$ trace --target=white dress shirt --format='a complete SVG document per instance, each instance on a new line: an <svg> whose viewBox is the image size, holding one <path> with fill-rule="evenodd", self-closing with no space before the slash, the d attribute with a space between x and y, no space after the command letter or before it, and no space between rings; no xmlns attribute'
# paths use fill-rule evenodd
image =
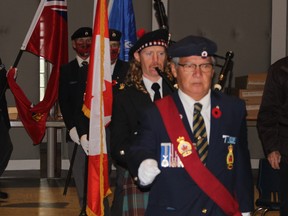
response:
<svg viewBox="0 0 288 216"><path fill-rule="evenodd" d="M82 64L83 61L89 62L87 63L89 64L90 57L88 57L88 58L84 60L77 55L76 54L76 58L79 66L80 67L84 66Z"/></svg>
<svg viewBox="0 0 288 216"><path fill-rule="evenodd" d="M143 76L143 81L146 88L149 94L152 101L153 101L155 92L153 92L155 91L151 88L153 83L155 83L148 79ZM159 91L160 91L161 98L163 98L162 82L162 78L158 78L160 79L156 82L158 83L160 87Z"/></svg>
<svg viewBox="0 0 288 216"><path fill-rule="evenodd" d="M193 132L193 122L194 104L197 102L201 103L202 105L201 116L202 114L205 124L208 142L209 143L210 133L210 129L211 109L211 98L210 100L211 91L209 90L208 94L205 96L199 101L196 101L192 98L179 89L178 92L179 96L184 108L189 123L192 130Z"/></svg>

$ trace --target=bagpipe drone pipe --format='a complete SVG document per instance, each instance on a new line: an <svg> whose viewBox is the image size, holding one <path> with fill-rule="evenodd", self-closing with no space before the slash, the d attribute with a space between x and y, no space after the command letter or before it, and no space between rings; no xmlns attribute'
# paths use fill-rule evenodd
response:
<svg viewBox="0 0 288 216"><path fill-rule="evenodd" d="M215 89L213 90L222 91L228 94L231 94L231 87L233 75L233 68L234 64L233 60L234 54L232 51L228 51L225 57L217 55L213 55L216 59L216 67L220 67L221 69L217 78L217 73L216 71L216 75L217 83L216 81L213 87ZM218 63L220 59L223 62L225 63L222 64ZM228 81L227 87L225 87L226 85L227 79Z"/></svg>
<svg viewBox="0 0 288 216"><path fill-rule="evenodd" d="M231 92L232 72L234 63L233 62L234 53L232 51L228 51L225 57L217 55L214 55L216 62L216 67L220 67L221 68L218 77L214 77L218 80L217 81L212 88L218 91L222 91L228 94L231 94ZM168 17L167 17L164 5L162 1L160 0L154 0L154 3L155 15L160 28L165 29L169 32ZM170 80L159 68L155 68L158 73L173 91L177 89L177 85ZM174 42L171 39L171 34L169 33L169 41L168 45L170 45ZM226 87L226 82L228 79L228 84L226 88L225 85ZM221 64L218 62L223 62L225 63ZM217 76L217 72L216 71L216 76Z"/></svg>

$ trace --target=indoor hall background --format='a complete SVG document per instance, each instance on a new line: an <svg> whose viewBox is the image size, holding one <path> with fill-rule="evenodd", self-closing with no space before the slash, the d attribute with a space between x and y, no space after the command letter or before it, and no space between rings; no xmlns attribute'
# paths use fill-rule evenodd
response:
<svg viewBox="0 0 288 216"><path fill-rule="evenodd" d="M218 44L219 49L218 54L225 55L226 51L232 50L235 54L234 59L235 64L234 69L234 77L245 75L251 73L266 72L271 62L271 40L273 16L272 17L273 5L276 1L268 0L243 0L239 1L223 0L212 1L210 0L168 0L168 9L167 11L172 39L176 41L189 34L202 35L212 39ZM0 56L8 68L12 65L24 39L40 1L38 0L0 0L0 6L1 10L0 17ZM33 146L31 140L28 136L23 128L11 128L11 135L14 146L14 150L11 159L14 163L8 167L11 170L38 170L40 167L39 163L40 153L40 146ZM24 53L18 66L19 70L17 81L32 102L38 103L39 95L38 89L39 83L39 69L38 58L28 53ZM92 26L92 13L93 0L68 0L68 15L69 37L79 26ZM137 29L143 28L148 31L152 30L153 4L153 0L139 1L141 0L133 0ZM252 160L263 157L263 151L255 127L248 127L249 145ZM15 106L14 100L9 90L7 94L9 106ZM67 159L66 145L62 143L62 158ZM69 43L69 59L74 59L74 53ZM280 52L280 57L284 56L280 50L276 50L276 54ZM60 134L58 134L58 140L60 145L61 139ZM14 177L9 172L7 177ZM285 4L284 10L287 11L287 4ZM275 35L281 39L283 35ZM43 141L45 145L47 139L45 137ZM280 3L284 0L276 0ZM284 29L286 32L286 25Z"/></svg>
<svg viewBox="0 0 288 216"><path fill-rule="evenodd" d="M251 73L265 72L269 66L271 61L271 41L273 0L256 0L252 1L246 0L239 1L223 0L212 1L208 0L168 0L168 9L167 11L172 39L176 41L189 34L202 35L212 39L217 42L219 48L218 55L225 55L226 51L232 50L235 54L234 59L234 77L244 75ZM1 10L0 17L0 56L8 68L13 64L19 50L38 6L40 0L16 0L12 1L8 0L1 0L0 5ZM9 163L8 169L39 169L40 146L33 146L32 142L23 128L11 128L11 135L14 146L14 150L10 161L15 163ZM37 103L39 99L39 94L38 90L39 82L39 69L38 58L28 53L24 53L18 66L19 70L17 81L32 102ZM68 30L70 35L80 26L92 26L93 0L68 0ZM143 28L148 31L152 30L153 4L153 0L145 1L133 0L137 29ZM257 159L263 157L263 151L255 127L248 127L249 145L252 160L256 159L255 167L257 167ZM9 90L7 94L9 106L15 106L14 100ZM62 158L66 160L67 156L66 145L62 142ZM74 53L69 43L69 59L74 59ZM61 134L58 134L58 141L60 146L61 140ZM285 4L285 9L287 12L287 4ZM43 143L47 141L45 136ZM278 3L283 0L277 0Z"/></svg>

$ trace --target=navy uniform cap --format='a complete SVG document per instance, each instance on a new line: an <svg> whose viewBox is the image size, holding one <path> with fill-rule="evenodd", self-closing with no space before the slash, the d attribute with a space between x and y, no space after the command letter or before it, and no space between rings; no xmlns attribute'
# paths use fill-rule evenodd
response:
<svg viewBox="0 0 288 216"><path fill-rule="evenodd" d="M182 57L193 56L193 55L205 57L209 56L213 56L217 51L217 47L216 43L206 38L198 36L192 36L192 35L184 38L171 45L168 49L168 54L171 58L178 57Z"/></svg>
<svg viewBox="0 0 288 216"><path fill-rule="evenodd" d="M88 27L82 27L78 29L72 34L71 39L72 40L73 40L84 37L92 37L92 28Z"/></svg>
<svg viewBox="0 0 288 216"><path fill-rule="evenodd" d="M167 48L168 46L169 38L169 34L167 30L165 29L157 29L159 30L152 31L143 35L134 45L130 50L129 53L130 57L134 57L133 56L135 52L139 52L145 48L152 46L162 46Z"/></svg>
<svg viewBox="0 0 288 216"><path fill-rule="evenodd" d="M109 29L109 37L110 41L118 41L119 42L121 38L122 34L120 31L113 29Z"/></svg>

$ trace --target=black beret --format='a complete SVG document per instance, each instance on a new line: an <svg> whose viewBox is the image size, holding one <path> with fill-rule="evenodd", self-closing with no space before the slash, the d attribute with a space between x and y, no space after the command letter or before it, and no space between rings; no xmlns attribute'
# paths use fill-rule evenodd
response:
<svg viewBox="0 0 288 216"><path fill-rule="evenodd" d="M134 45L130 50L129 53L130 57L134 57L133 56L135 52L139 52L145 48L147 47L154 46L162 46L167 48L168 46L169 38L169 34L167 30L165 29L157 29L159 30L152 31L143 35Z"/></svg>
<svg viewBox="0 0 288 216"><path fill-rule="evenodd" d="M194 55L203 57L212 56L216 53L217 49L217 47L216 43L206 38L198 36L192 36L192 35L184 38L171 45L168 49L168 54L171 58L176 57L185 57Z"/></svg>
<svg viewBox="0 0 288 216"><path fill-rule="evenodd" d="M119 42L121 38L122 34L120 31L113 29L109 29L109 37L110 41L118 41Z"/></svg>
<svg viewBox="0 0 288 216"><path fill-rule="evenodd" d="M71 39L72 40L74 40L78 38L87 37L92 37L92 28L88 27L82 27L78 29L72 34Z"/></svg>

